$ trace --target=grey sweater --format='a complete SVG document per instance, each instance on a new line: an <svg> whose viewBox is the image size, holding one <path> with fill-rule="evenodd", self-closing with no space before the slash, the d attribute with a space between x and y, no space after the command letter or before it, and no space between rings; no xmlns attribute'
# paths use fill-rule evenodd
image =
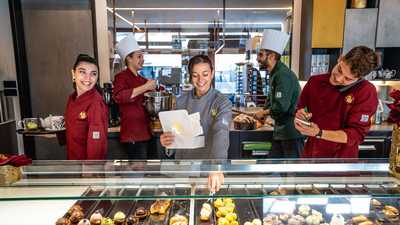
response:
<svg viewBox="0 0 400 225"><path fill-rule="evenodd" d="M176 109L186 109L189 114L200 112L201 127L202 126L205 138L205 147L196 149L176 149L175 158L178 159L227 159L229 144L229 131L232 118L231 103L226 96L213 88L211 88L206 95L199 97L195 96L194 91L183 92L183 94L177 98Z"/></svg>

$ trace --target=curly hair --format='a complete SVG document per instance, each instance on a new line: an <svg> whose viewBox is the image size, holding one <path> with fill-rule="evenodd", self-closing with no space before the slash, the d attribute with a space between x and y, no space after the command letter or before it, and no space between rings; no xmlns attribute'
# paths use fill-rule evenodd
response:
<svg viewBox="0 0 400 225"><path fill-rule="evenodd" d="M365 46L358 46L353 48L343 57L343 61L350 67L351 73L355 75L357 77L363 77L369 73L373 70L377 68L378 64L378 58L376 53L371 49Z"/></svg>

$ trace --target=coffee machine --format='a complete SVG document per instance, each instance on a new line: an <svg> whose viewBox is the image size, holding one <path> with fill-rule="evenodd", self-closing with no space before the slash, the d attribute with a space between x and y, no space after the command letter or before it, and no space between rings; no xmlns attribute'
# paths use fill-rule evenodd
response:
<svg viewBox="0 0 400 225"><path fill-rule="evenodd" d="M103 97L105 102L108 107L109 111L109 127L115 127L120 125L119 109L118 106L112 97L112 83L104 83L103 86Z"/></svg>

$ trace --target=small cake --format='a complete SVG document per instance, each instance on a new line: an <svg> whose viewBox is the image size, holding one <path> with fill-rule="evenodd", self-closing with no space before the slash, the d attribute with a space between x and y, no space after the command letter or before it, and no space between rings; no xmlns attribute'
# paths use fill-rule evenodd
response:
<svg viewBox="0 0 400 225"><path fill-rule="evenodd" d="M284 222L288 221L289 217L289 215L287 214L280 214L279 217L280 220Z"/></svg>
<svg viewBox="0 0 400 225"><path fill-rule="evenodd" d="M81 220L83 219L84 215L82 211L76 210L74 211L73 211L69 219L70 219L71 223L77 224L75 223L77 223Z"/></svg>
<svg viewBox="0 0 400 225"><path fill-rule="evenodd" d="M298 210L299 215L300 215L305 217L309 215L310 213L311 208L307 205L301 205Z"/></svg>
<svg viewBox="0 0 400 225"><path fill-rule="evenodd" d="M235 213L229 212L231 213L227 213L225 217L227 219L231 222L232 221L236 220L237 218L237 214Z"/></svg>
<svg viewBox="0 0 400 225"><path fill-rule="evenodd" d="M230 224L228 220L226 218L222 217L217 219L219 220L217 221L218 225L229 225Z"/></svg>
<svg viewBox="0 0 400 225"><path fill-rule="evenodd" d="M67 210L67 215L70 216L71 216L74 211L83 211L82 207L78 204L76 204L69 208L68 212Z"/></svg>
<svg viewBox="0 0 400 225"><path fill-rule="evenodd" d="M331 225L344 225L345 223L345 219L339 214L334 214L331 219L330 224Z"/></svg>
<svg viewBox="0 0 400 225"><path fill-rule="evenodd" d="M253 225L251 222L247 221L243 224L246 225Z"/></svg>
<svg viewBox="0 0 400 225"><path fill-rule="evenodd" d="M371 221L367 220L367 221L362 222L357 225L376 225Z"/></svg>
<svg viewBox="0 0 400 225"><path fill-rule="evenodd" d="M218 208L223 206L224 204L222 199L221 198L217 198L214 202L214 207Z"/></svg>
<svg viewBox="0 0 400 225"><path fill-rule="evenodd" d="M252 224L255 225L262 225L262 221L259 219L253 219Z"/></svg>
<svg viewBox="0 0 400 225"><path fill-rule="evenodd" d="M148 211L143 207L139 207L135 210L134 217L135 217L139 219L143 219L147 217L148 215Z"/></svg>
<svg viewBox="0 0 400 225"><path fill-rule="evenodd" d="M151 205L150 209L150 213L153 214L165 214L169 207L170 207L171 201L170 199L161 199L163 200L158 200L154 203Z"/></svg>
<svg viewBox="0 0 400 225"><path fill-rule="evenodd" d="M382 203L376 199L371 199L371 205L376 208L383 206L382 205Z"/></svg>
<svg viewBox="0 0 400 225"><path fill-rule="evenodd" d="M124 224L125 225L136 225L139 221L139 219L138 218L133 216L129 216L126 220Z"/></svg>
<svg viewBox="0 0 400 225"><path fill-rule="evenodd" d="M174 216L170 218L169 225L186 225L188 224L188 220L186 216L180 215L174 215Z"/></svg>
<svg viewBox="0 0 400 225"><path fill-rule="evenodd" d="M101 224L102 225L115 225L112 219L107 217L103 217Z"/></svg>
<svg viewBox="0 0 400 225"><path fill-rule="evenodd" d="M89 220L87 219L83 219L79 221L78 225L91 225Z"/></svg>
<svg viewBox="0 0 400 225"><path fill-rule="evenodd" d="M288 225L301 225L305 223L305 221L304 217L303 217L299 215L295 215L291 217L288 220Z"/></svg>
<svg viewBox="0 0 400 225"><path fill-rule="evenodd" d="M123 224L125 220L126 216L123 212L119 211L117 212L116 212L113 218L114 224L117 225L123 225Z"/></svg>
<svg viewBox="0 0 400 225"><path fill-rule="evenodd" d="M204 221L208 221L210 218L212 211L211 205L207 203L203 203L202 207L200 211L200 220Z"/></svg>
<svg viewBox="0 0 400 225"><path fill-rule="evenodd" d="M368 218L363 215L357 215L359 216L352 217L351 221L353 222L351 223L355 223L357 224L368 220Z"/></svg>
<svg viewBox="0 0 400 225"><path fill-rule="evenodd" d="M306 221L307 224L310 225L319 225L322 220L322 218L320 216L312 214L312 215L307 216Z"/></svg>
<svg viewBox="0 0 400 225"><path fill-rule="evenodd" d="M273 214L268 214L267 216L263 218L263 225L278 225L282 224L282 223L278 216Z"/></svg>
<svg viewBox="0 0 400 225"><path fill-rule="evenodd" d="M90 220L91 225L101 225L102 219L103 218L101 214L102 213L100 213L97 211L95 212L91 215Z"/></svg>
<svg viewBox="0 0 400 225"><path fill-rule="evenodd" d="M60 218L56 221L56 225L70 225L71 223L69 219L65 218Z"/></svg>
<svg viewBox="0 0 400 225"><path fill-rule="evenodd" d="M231 221L229 225L239 225L238 221L234 220L236 221Z"/></svg>

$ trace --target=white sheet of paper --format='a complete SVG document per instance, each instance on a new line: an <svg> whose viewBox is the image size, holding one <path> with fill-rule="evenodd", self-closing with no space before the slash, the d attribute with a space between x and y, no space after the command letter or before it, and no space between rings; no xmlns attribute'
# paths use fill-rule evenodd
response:
<svg viewBox="0 0 400 225"><path fill-rule="evenodd" d="M191 149L200 148L205 146L204 136L200 136L203 132L200 121L200 114L196 113L189 115L186 110L174 110L172 111L165 111L159 113L159 117L163 130L163 131L170 132L174 133L175 137L175 142L168 148L179 149Z"/></svg>

